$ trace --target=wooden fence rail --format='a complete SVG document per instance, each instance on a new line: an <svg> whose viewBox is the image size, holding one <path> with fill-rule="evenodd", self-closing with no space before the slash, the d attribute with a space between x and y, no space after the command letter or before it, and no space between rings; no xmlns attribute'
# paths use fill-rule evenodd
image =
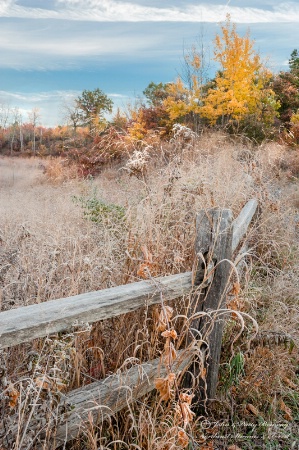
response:
<svg viewBox="0 0 299 450"><path fill-rule="evenodd" d="M0 348L8 347L69 329L77 322L82 323L92 323L113 317L133 311L145 305L160 303L161 299L160 291L162 290L164 300L171 300L189 293L192 286L191 281L191 272L156 278L155 282L147 281L142 281L116 287L36 304L14 309L0 313Z"/></svg>
<svg viewBox="0 0 299 450"><path fill-rule="evenodd" d="M202 318L191 324L201 333L205 333L209 327L209 350L206 360L208 371L207 379L208 389L208 398L213 398L217 383L222 333L224 321L217 318L217 309L225 307L225 300L231 273L229 261L247 232L248 227L257 209L257 202L254 198L246 204L237 218L233 221L229 210L214 209L200 212L197 218L197 233L195 247L197 259L193 272L161 277L150 280L46 302L7 311L0 313L0 349L66 330L75 323L94 322L130 312L145 306L160 303L162 291L164 302L195 292L193 295L194 309L191 302L190 318L195 313L205 312L210 313L211 320ZM77 436L81 423L88 421L88 415L92 414L94 423L118 411L134 400L151 391L154 387L154 379L160 369L159 376L164 376L163 367L159 367L159 359L131 367L127 370L73 391L66 395L60 406L68 410L61 415L56 432L55 448L65 442ZM181 350L176 369L181 370L189 367L194 354ZM41 429L39 424L32 419L31 428L36 429L37 440L42 439L50 425L46 423Z"/></svg>
<svg viewBox="0 0 299 450"><path fill-rule="evenodd" d="M166 301L180 297L190 292L192 285L192 275L190 271L180 274L155 278L155 283L148 281L141 281L112 288L49 301L5 311L0 313L0 349L47 336L52 333L64 331L71 327L76 321L82 323L86 322L91 323L133 311L145 305L151 305L161 302L160 289L163 289L163 296ZM237 247L239 242L244 236L257 208L257 202L254 198L246 204L238 217L233 223L233 252Z"/></svg>
<svg viewBox="0 0 299 450"><path fill-rule="evenodd" d="M157 377L157 374L162 377L167 376L167 369L161 363L160 358L120 371L104 379L74 390L67 394L58 406L57 411L60 413L58 421L54 414L49 418L44 420L40 417L31 419L29 428L34 437L31 445L38 450L44 449L43 443L49 431L55 428L55 438L51 439L51 448L56 448L77 437L79 433L86 431L86 424L90 423L91 417L94 424L102 423L102 421L120 411L134 401L142 397L153 390L154 386L154 381ZM186 369L191 362L194 354L183 350L179 352L173 368L177 373ZM10 436L16 436L18 432L18 416L16 415L14 421L15 425L10 431Z"/></svg>

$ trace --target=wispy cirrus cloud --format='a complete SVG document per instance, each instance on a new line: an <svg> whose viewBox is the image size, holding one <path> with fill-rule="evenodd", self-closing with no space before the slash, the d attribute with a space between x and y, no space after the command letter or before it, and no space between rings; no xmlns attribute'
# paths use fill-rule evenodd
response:
<svg viewBox="0 0 299 450"><path fill-rule="evenodd" d="M178 4L174 1L172 5L164 6L149 6L131 1L101 0L57 0L46 8L25 6L17 0L1 0L0 16L7 17L72 20L103 22L139 22L143 21L156 22L217 22L222 21L228 12L231 16L233 21L239 23L267 23L290 22L299 22L299 4L295 2L273 2L272 6L267 8L246 6L234 6L224 0L222 4L210 4L206 2Z"/></svg>
<svg viewBox="0 0 299 450"><path fill-rule="evenodd" d="M40 104L51 101L55 102L64 100L69 101L73 100L81 94L81 91L75 90L64 90L42 91L37 93L33 93L27 92L27 93L16 91L6 91L0 90L0 99L2 103L4 102L10 104L14 103L15 101L19 102L28 103L26 102ZM128 96L117 93L107 93L107 95L113 99L117 99L124 100L128 98Z"/></svg>
<svg viewBox="0 0 299 450"><path fill-rule="evenodd" d="M6 103L11 103L15 101L40 103L41 102L52 100L62 99L66 97L75 98L79 93L79 91L64 91L58 90L46 92L30 93L7 91L0 90L0 100L8 102Z"/></svg>
<svg viewBox="0 0 299 450"><path fill-rule="evenodd" d="M163 82L174 79L180 69L182 50L192 45L200 34L205 46L212 48L212 42L219 29L219 22L224 21L227 13L231 13L232 21L238 23L238 32L245 34L249 23L252 38L256 40L256 48L263 56L272 55L275 71L283 65L299 39L299 2L294 0L288 3L282 0L211 0L204 0L120 0L0 0L0 65L1 85L0 98L21 109L24 114L35 106L40 108L44 124L53 125L61 120L61 105L66 99L70 101L85 89L92 89L98 86L110 95L116 105L122 105L129 98L134 98L135 93L140 94L150 81ZM215 68L211 60L211 76Z"/></svg>
<svg viewBox="0 0 299 450"><path fill-rule="evenodd" d="M81 23L79 28L74 22L62 27L60 21L49 22L28 20L22 21L18 19L17 26L10 21L4 21L0 28L0 68L28 69L43 70L74 69L84 66L84 61L95 59L98 65L105 64L105 59L113 57L126 57L130 54L134 54L136 59L139 55L152 55L152 48L157 48L161 43L161 34L150 35L143 33L141 29L132 30L129 24L124 24L121 28L115 24L105 24L100 29L96 23Z"/></svg>

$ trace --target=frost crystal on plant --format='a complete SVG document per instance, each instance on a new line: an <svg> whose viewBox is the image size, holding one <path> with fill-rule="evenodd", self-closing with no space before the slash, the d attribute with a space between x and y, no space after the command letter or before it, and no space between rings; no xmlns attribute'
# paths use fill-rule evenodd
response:
<svg viewBox="0 0 299 450"><path fill-rule="evenodd" d="M128 170L131 175L135 175L137 176L142 175L145 173L147 164L149 160L149 155L148 151L149 147L147 147L142 150L135 150L130 158L126 164L126 170Z"/></svg>
<svg viewBox="0 0 299 450"><path fill-rule="evenodd" d="M174 139L178 139L189 140L196 138L196 133L194 132L189 128L185 126L178 123L176 123L175 125L174 123L172 130Z"/></svg>

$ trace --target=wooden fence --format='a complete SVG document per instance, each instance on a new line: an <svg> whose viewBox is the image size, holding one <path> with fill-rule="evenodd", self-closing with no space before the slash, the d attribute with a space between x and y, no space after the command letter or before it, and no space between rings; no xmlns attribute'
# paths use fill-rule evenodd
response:
<svg viewBox="0 0 299 450"><path fill-rule="evenodd" d="M142 307L161 303L161 291L165 302L193 293L190 311L192 329L197 330L203 335L209 334L208 350L205 363L207 367L207 395L210 399L214 397L217 383L222 334L224 323L223 314L220 319L216 312L224 308L232 269L231 262L237 251L257 208L257 202L254 198L246 204L238 217L234 221L230 210L213 209L200 212L197 217L195 250L196 258L192 272L183 273L130 284L55 300L10 310L0 313L0 350L9 347L70 329L75 323L92 323L134 311ZM143 396L154 388L154 378L166 376L166 371L159 358L133 367L68 393L61 402L60 409L65 411L60 416L56 429L53 447L57 447L77 436L80 431L80 426L91 419L96 423L122 409L131 402ZM180 371L190 367L195 356L193 352L180 350L173 369ZM51 427L51 423L42 426L38 421L32 418L30 422L30 429L36 430L35 443L43 440ZM17 433L17 424L11 434ZM36 448L43 448L40 444L36 444Z"/></svg>

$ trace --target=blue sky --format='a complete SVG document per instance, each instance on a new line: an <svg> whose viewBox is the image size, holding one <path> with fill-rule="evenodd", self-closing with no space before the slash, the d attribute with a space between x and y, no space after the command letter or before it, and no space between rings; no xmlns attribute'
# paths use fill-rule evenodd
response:
<svg viewBox="0 0 299 450"><path fill-rule="evenodd" d="M269 59L268 65L273 70L287 69L287 61L292 50L299 47L299 1L284 2L277 0L260 1L256 0L214 0L204 2L192 0L0 0L0 104L9 103L11 107L19 106L24 121L28 120L27 114L34 106L40 109L41 122L49 127L63 122L63 102L69 103L85 89L99 88L109 95L117 106L124 106L142 92L149 82L165 82L174 80L180 70L184 48L188 49L201 36L212 57L213 40L228 12L237 26L238 33L244 34L249 27L252 38L256 40L256 48L262 56Z"/></svg>

